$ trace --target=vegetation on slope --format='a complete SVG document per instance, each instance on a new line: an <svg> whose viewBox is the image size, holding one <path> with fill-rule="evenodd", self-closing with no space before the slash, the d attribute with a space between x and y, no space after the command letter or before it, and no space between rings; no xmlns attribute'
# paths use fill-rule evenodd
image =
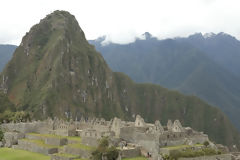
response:
<svg viewBox="0 0 240 160"><path fill-rule="evenodd" d="M107 45L100 45L104 38L89 42L95 45L97 50L101 52L107 62L114 71L124 72L137 82L148 82L158 84L168 88L178 90L188 95L195 95L201 98L211 104L218 107L229 117L236 127L240 129L240 124L238 123L240 120L239 113L240 115L240 86L238 85L240 78L236 72L239 72L239 63L238 63L240 56L239 52L240 48L240 42L229 36L221 34L206 39L201 35L195 35L185 38L159 40L146 33L147 37L144 41L139 39L132 43L123 45L111 43Z"/></svg>

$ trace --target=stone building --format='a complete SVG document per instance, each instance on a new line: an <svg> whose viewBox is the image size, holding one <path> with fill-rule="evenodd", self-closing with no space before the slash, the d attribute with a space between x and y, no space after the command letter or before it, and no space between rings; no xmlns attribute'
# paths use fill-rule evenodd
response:
<svg viewBox="0 0 240 160"><path fill-rule="evenodd" d="M158 156L160 152L160 148L168 146L183 145L192 145L198 143L202 143L206 141L209 141L208 136L200 132L195 131L189 127L183 127L178 119L173 122L170 119L164 127L158 120L153 124L145 122L143 118L137 114L135 122L122 121L122 120L116 117L110 121L105 121L104 119L92 118L85 119L83 118L79 121L66 121L60 120L56 118L53 120L49 119L45 121L38 121L23 123L14 123L2 124L2 127L5 131L5 143L7 147L11 147L11 146L16 144L18 139L23 138L23 134L30 133L51 134L63 136L80 136L85 144L97 146L98 140L104 137L108 137L112 140L112 144L116 145L121 144L135 144L131 146L138 146L138 149L133 147L125 149L122 155L127 155L134 151L134 155L139 152L139 148L145 151L150 153L154 156Z"/></svg>

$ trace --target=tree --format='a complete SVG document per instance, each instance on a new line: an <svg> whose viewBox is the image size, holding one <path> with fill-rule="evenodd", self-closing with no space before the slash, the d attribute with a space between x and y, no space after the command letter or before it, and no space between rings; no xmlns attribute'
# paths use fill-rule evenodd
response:
<svg viewBox="0 0 240 160"><path fill-rule="evenodd" d="M207 141L206 141L202 144L206 147L210 146L209 145L209 142Z"/></svg>
<svg viewBox="0 0 240 160"><path fill-rule="evenodd" d="M117 159L119 154L119 153L115 146L109 147L109 142L107 138L105 137L103 138L102 138L97 148L92 152L92 156L91 159L94 160L102 160L103 157L107 159L108 160L115 160Z"/></svg>

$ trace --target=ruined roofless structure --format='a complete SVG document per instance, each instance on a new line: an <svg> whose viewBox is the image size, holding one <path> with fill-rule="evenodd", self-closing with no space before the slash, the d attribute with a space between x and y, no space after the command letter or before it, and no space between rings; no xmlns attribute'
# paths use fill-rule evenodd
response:
<svg viewBox="0 0 240 160"><path fill-rule="evenodd" d="M168 146L195 144L199 143L203 144L205 141L209 141L208 136L200 132L195 131L189 127L183 127L178 119L173 122L169 120L166 126L162 126L162 124L157 120L154 124L150 123L146 123L143 118L139 115L137 115L135 121L135 122L124 121L116 117L109 121L105 121L102 117L101 119L95 118L89 118L87 119L83 118L79 121L72 121L68 122L55 118L54 120L50 119L43 121L37 121L22 123L12 123L2 124L2 127L5 131L5 146L10 147L17 144L19 138L23 138L25 134L29 133L50 134L58 135L63 136L80 136L83 141L88 145L97 145L97 140L103 137L109 137L115 142L119 143L123 141L130 144L134 144L134 146L141 146L141 148L154 155L158 155L160 151L160 148Z"/></svg>

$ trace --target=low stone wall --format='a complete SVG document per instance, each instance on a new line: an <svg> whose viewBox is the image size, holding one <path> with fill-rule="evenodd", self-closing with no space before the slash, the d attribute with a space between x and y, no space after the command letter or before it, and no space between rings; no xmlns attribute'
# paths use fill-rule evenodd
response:
<svg viewBox="0 0 240 160"><path fill-rule="evenodd" d="M80 143L80 141L71 139L68 139L67 142L67 144L73 144Z"/></svg>
<svg viewBox="0 0 240 160"><path fill-rule="evenodd" d="M98 138L86 137L82 137L81 139L81 143L85 145L92 146L93 146L97 147L99 143L100 142L96 139Z"/></svg>
<svg viewBox="0 0 240 160"><path fill-rule="evenodd" d="M31 134L26 134L25 137L26 139L35 140L40 140L44 141L46 139L42 136Z"/></svg>
<svg viewBox="0 0 240 160"><path fill-rule="evenodd" d="M122 158L128 158L139 157L141 154L140 149L138 146L137 148L129 149L120 150L120 154Z"/></svg>
<svg viewBox="0 0 240 160"><path fill-rule="evenodd" d="M10 146L14 145L18 143L18 139L24 138L25 135L23 133L13 132L6 132L4 133L5 147L12 147Z"/></svg>
<svg viewBox="0 0 240 160"><path fill-rule="evenodd" d="M231 155L229 154L221 154L223 155L218 155L208 156L204 156L192 158L179 158L179 160L231 160Z"/></svg>
<svg viewBox="0 0 240 160"><path fill-rule="evenodd" d="M45 144L51 145L60 146L66 145L68 141L67 142L67 138L60 138L50 137L46 137L45 140Z"/></svg>
<svg viewBox="0 0 240 160"><path fill-rule="evenodd" d="M81 157L82 158L90 158L91 154L91 151L85 150L78 148L76 148L68 146L64 146L63 152L69 154L73 155L77 155Z"/></svg>
<svg viewBox="0 0 240 160"><path fill-rule="evenodd" d="M27 140L18 140L18 145L14 147L16 148L25 150L33 152L35 152L47 155L50 154L56 153L58 152L58 148L51 148L39 145L34 143Z"/></svg>
<svg viewBox="0 0 240 160"><path fill-rule="evenodd" d="M1 126L5 131L9 132L13 132L28 133L34 132L44 134L48 134L50 129L52 129L52 124L47 122L48 121L36 121L34 122L18 123L12 123L2 124Z"/></svg>

